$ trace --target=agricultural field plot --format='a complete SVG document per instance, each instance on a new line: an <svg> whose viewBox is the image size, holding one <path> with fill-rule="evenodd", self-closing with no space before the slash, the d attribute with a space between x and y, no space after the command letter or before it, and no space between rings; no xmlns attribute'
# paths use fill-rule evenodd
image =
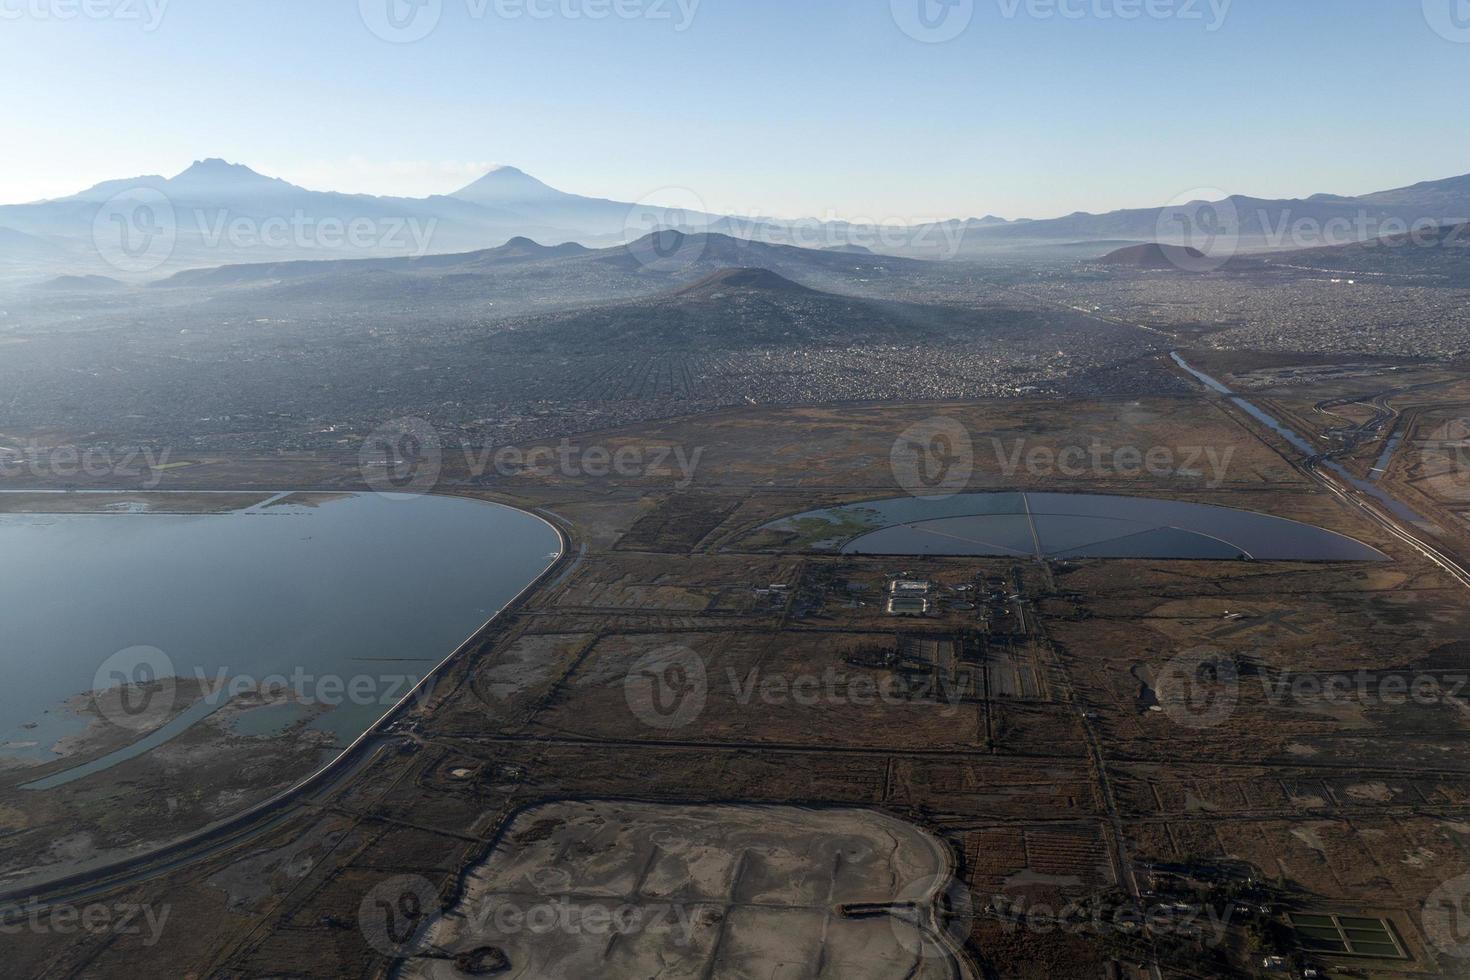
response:
<svg viewBox="0 0 1470 980"><path fill-rule="evenodd" d="M533 854L519 815L561 801L620 799L681 810L781 806L878 814L933 837L971 906L941 916L980 968L997 977L1147 976L1150 961L1172 980L1210 965L1239 970L1257 958L1262 935L1301 956L1287 913L1375 916L1390 922L1407 955L1393 969L1432 977L1452 968L1421 925L1424 901L1446 880L1470 870L1470 828L1459 816L1470 797L1469 715L1454 676L1470 669L1466 609L1455 581L1371 521L1321 491L1243 420L1211 400L1164 399L1143 404L1101 403L1104 421L1067 425L1055 403L955 406L978 432L1020 433L1056 450L1123 419L1137 439L1166 446L1189 436L1237 449L1227 482L1212 488L1189 476L1102 477L1098 488L1270 513L1352 537L1384 552L1388 562L1292 562L865 557L815 553L757 533L775 518L896 493L889 451L903 429L942 410L932 406L737 411L616 431L610 441L707 448L691 488L635 481L513 477L515 499L559 516L574 543L565 567L491 628L338 798L336 811L292 818L345 841L265 900L237 901L229 914L239 929L216 964L227 975L273 975L332 958L380 967L393 961L356 926L363 897L395 875L427 879L426 916L458 907L457 880ZM1219 912L1219 925L1155 936L1050 920L1070 903L1111 910L1181 904ZM882 600L896 578L928 584L930 612L916 619L890 616ZM149 884L150 893L218 897L210 862ZM482 941L524 964L543 953L503 936ZM1400 676L1422 679L1423 702L1387 698ZM290 863L279 842L248 845L241 857ZM1356 681L1346 697L1331 695L1317 682L1345 672ZM1146 894L1167 865L1193 882ZM1256 911L1223 921L1240 893ZM1050 486L1052 478L1024 476L1009 485ZM738 935L730 950L762 955Z"/></svg>
<svg viewBox="0 0 1470 980"><path fill-rule="evenodd" d="M834 750L844 747L876 748L973 749L984 741L987 723L983 697L951 680L871 666L856 655L875 644L875 637L859 634L728 633L723 631L605 636L565 680L555 703L534 718L535 726L576 735L638 740L692 740L711 745L822 744Z"/></svg>
<svg viewBox="0 0 1470 980"><path fill-rule="evenodd" d="M634 551L670 551L684 553L694 550L740 503L739 497L697 493L674 495L661 507L639 520L618 543L619 550Z"/></svg>
<svg viewBox="0 0 1470 980"><path fill-rule="evenodd" d="M1044 674L1029 651L1020 651L1005 649L988 649L985 660L986 682L991 696L999 700L1012 701L1050 701Z"/></svg>

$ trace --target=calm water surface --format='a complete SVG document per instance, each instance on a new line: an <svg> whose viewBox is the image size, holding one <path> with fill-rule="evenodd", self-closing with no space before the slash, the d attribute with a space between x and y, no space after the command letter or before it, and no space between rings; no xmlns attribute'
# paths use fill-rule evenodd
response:
<svg viewBox="0 0 1470 980"><path fill-rule="evenodd" d="M805 513L767 525L777 530L802 530L815 540L813 550L839 550L847 554L910 556L956 556L977 555L1071 559L1096 558L1158 558L1238 560L1384 561L1383 553L1354 539L1321 528L1273 516L1225 507L1143 497L1045 492L964 493L946 497L909 497L867 502Z"/></svg>
<svg viewBox="0 0 1470 980"><path fill-rule="evenodd" d="M151 513L0 515L0 553L5 557L0 593L0 752L10 763L53 760L56 741L85 731L89 720L67 704L93 688L99 669L116 652L139 646L161 649L179 677L293 677L292 691L302 687L319 702L310 726L334 734L340 746L355 737L548 567L562 548L558 533L537 517L499 505L450 497L363 495L295 497L228 513L197 516ZM237 722L239 734L269 735L288 727L301 709L281 706ZM335 677L360 684L358 697L339 694L318 679ZM211 706L194 703L189 719L208 716Z"/></svg>

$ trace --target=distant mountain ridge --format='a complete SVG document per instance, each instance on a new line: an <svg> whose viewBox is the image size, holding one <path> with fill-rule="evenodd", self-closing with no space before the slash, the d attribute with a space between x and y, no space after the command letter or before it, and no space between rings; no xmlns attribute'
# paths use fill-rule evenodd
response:
<svg viewBox="0 0 1470 980"><path fill-rule="evenodd" d="M1050 240L1075 242L1108 239L1138 239L1197 247L1208 253L1214 241L1224 237L1232 246L1264 251L1316 247L1341 240L1368 241L1399 228L1458 224L1470 219L1470 174L1356 197L1320 193L1303 199L1267 199L1236 195L1210 200L1200 199L1157 208L1126 209L1100 214L1078 212L1064 217L967 230L961 251L978 246L998 246L1009 242Z"/></svg>
<svg viewBox="0 0 1470 980"><path fill-rule="evenodd" d="M1195 249L1159 243L1146 243L1120 248L1095 260L1102 265L1179 274L1214 273L1273 278L1311 278L1334 277L1333 281L1354 286L1353 277L1373 277L1376 282L1436 287L1470 288L1470 222L1439 226L1423 226L1411 232L1384 236L1366 241L1293 250L1210 257Z"/></svg>
<svg viewBox="0 0 1470 980"><path fill-rule="evenodd" d="M584 304L603 304L656 296L687 306L716 297L792 294L805 288L846 293L880 292L889 277L927 272L930 264L920 260L805 249L708 234L690 235L664 230L623 245L593 250L574 243L551 246L520 238L494 248L447 255L243 264L181 271L142 290L186 302L204 297L282 311L295 302L356 313L371 310L455 310L457 315L479 311L497 318Z"/></svg>
<svg viewBox="0 0 1470 980"><path fill-rule="evenodd" d="M241 264L182 271L153 284L157 288L219 284L269 283L289 279L378 270L439 275L497 271L509 265L544 261L592 263L629 269L646 269L657 275L689 270L713 276L743 272L791 269L845 272L858 268L877 273L886 268L922 270L922 260L812 250L710 234L688 235L670 230L648 234L625 245L594 250L575 243L544 245L527 238L518 238L496 247L468 252L426 256Z"/></svg>
<svg viewBox="0 0 1470 980"><path fill-rule="evenodd" d="M1425 227L1411 233L1384 237L1365 242L1259 255L1252 258L1264 267L1278 267L1332 274L1398 278L1416 285L1470 288L1470 222L1429 228ZM1231 264L1238 267L1241 259Z"/></svg>
<svg viewBox="0 0 1470 980"><path fill-rule="evenodd" d="M748 218L596 198L563 192L512 166L497 167L452 194L410 198L314 191L218 158L201 159L173 177L150 175L103 182L68 197L0 207L0 281L35 281L63 274L156 279L184 269L245 263L419 256L481 250L522 239L602 247L637 239L660 227L855 254L883 254L935 259L974 257L1019 246L1071 247L1091 241L1155 241L1212 250L1189 229L1225 232L1241 249L1271 251L1374 238L1391 231L1395 222L1453 225L1470 218L1470 175L1423 182L1357 197L1323 194L1288 201L1237 196L1160 208L1125 209L1101 214L1078 212L1059 218L1009 221L995 216L913 225L885 225ZM121 267L109 252L110 236L134 234L127 225L138 205L154 207L168 237L157 264Z"/></svg>
<svg viewBox="0 0 1470 980"><path fill-rule="evenodd" d="M307 194L311 192L283 180L264 176L243 165L229 163L220 158L209 158L195 162L173 178L151 175L105 181L71 196L34 203L39 204L77 202L103 202L117 195L147 189L174 196L187 201L205 201L231 198L245 194Z"/></svg>

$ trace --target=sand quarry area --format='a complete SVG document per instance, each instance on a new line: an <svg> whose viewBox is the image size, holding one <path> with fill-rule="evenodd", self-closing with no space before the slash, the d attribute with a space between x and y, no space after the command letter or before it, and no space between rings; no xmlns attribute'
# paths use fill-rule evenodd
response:
<svg viewBox="0 0 1470 980"><path fill-rule="evenodd" d="M868 810L718 805L686 806L594 801L549 803L523 812L505 834L508 844L471 872L462 902L428 926L400 975L415 978L462 978L466 964L505 977L696 978L954 978L966 976L950 953L937 912L950 880L949 857L938 841L913 826Z"/></svg>

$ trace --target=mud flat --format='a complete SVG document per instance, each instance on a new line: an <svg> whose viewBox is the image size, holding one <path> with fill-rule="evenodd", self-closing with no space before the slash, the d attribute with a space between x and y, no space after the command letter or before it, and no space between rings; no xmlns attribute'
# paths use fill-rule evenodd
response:
<svg viewBox="0 0 1470 980"><path fill-rule="evenodd" d="M268 492L172 492L146 491L112 492L90 491L0 491L0 513L53 515L70 514L227 514L261 504L275 496Z"/></svg>
<svg viewBox="0 0 1470 980"><path fill-rule="evenodd" d="M689 806L570 800L538 806L519 814L490 860L470 871L462 901L428 928L398 976L420 980L460 978L465 965L497 963L504 978L599 977L609 980L661 977L919 978L933 980L971 976L946 942L935 910L950 881L950 856L940 842L915 826L868 810L724 805Z"/></svg>

